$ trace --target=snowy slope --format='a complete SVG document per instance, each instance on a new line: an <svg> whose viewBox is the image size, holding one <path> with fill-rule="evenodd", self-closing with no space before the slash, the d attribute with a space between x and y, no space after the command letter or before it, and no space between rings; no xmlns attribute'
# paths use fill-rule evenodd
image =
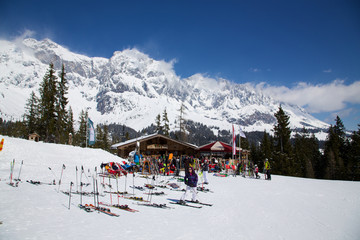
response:
<svg viewBox="0 0 360 240"><path fill-rule="evenodd" d="M62 164L66 165L60 190L69 190L71 180L76 185L76 167L83 165L86 170L90 182L96 165L99 169L100 162L113 161L121 161L118 157L101 150L51 144L0 136L5 139L4 148L0 153L0 206L0 239L82 239L86 240L111 239L187 239L191 240L214 239L276 239L357 240L360 235L360 182L330 181L277 176L273 176L272 181L258 180L239 177L220 178L210 175L208 187L215 193L198 193L198 199L205 202L214 203L212 207L205 206L199 210L170 204L166 198L180 198L182 193L165 189L157 189L165 192L167 196L153 196L152 202L169 204L174 209L159 209L141 206L129 200L120 198L118 203L127 204L141 212L133 213L112 209L121 216L117 218L98 213L88 213L78 208L80 197L74 194L68 210L69 196L57 191L59 186L45 185L35 186L24 181L29 179L51 182L55 177L59 178ZM124 191L132 192L131 184L142 185L152 181L138 176L120 177L118 189ZM18 177L20 162L24 161L20 177L23 181L15 188L8 185L10 162L16 160L14 177ZM162 176L157 179L157 184L162 180L176 182L170 178ZM83 197L83 202L93 203L93 197ZM146 198L145 193L135 190L136 196ZM110 203L110 196L106 195L99 200ZM111 183L115 187L117 182L113 179ZM117 199L112 197L113 203L117 203ZM92 191L92 185L85 190ZM88 182L84 175L83 181Z"/></svg>

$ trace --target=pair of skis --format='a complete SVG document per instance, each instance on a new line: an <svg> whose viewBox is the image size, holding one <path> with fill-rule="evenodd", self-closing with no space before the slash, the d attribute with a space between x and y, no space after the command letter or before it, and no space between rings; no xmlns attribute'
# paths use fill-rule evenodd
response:
<svg viewBox="0 0 360 240"><path fill-rule="evenodd" d="M197 206L199 205L210 206L214 205L212 204L206 203L193 201L187 200L186 199L184 203L179 202L181 201L177 199L167 199L170 200L170 204L177 204L183 206L195 208L202 208L202 206ZM189 204L190 203L192 204ZM194 205L195 204L197 205Z"/></svg>
<svg viewBox="0 0 360 240"><path fill-rule="evenodd" d="M107 204L102 202L99 202L100 205L109 206L107 207L112 207L127 211L135 213L133 212L138 212L140 211L131 208L127 205L112 204L111 206L111 204Z"/></svg>
<svg viewBox="0 0 360 240"><path fill-rule="evenodd" d="M138 205L152 207L164 209L171 209L171 207L170 207L165 204L149 203L137 203Z"/></svg>
<svg viewBox="0 0 360 240"><path fill-rule="evenodd" d="M121 215L111 212L112 211L108 208L102 207L98 207L91 204L84 204L86 205L78 204L79 208L85 210L86 212L90 212L97 211L105 214L111 216L118 217Z"/></svg>

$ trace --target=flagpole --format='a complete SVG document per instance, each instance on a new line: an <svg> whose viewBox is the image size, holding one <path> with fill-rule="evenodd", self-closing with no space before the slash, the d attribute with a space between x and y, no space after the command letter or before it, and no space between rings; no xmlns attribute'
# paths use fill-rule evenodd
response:
<svg viewBox="0 0 360 240"><path fill-rule="evenodd" d="M88 137L88 128L89 122L89 118L87 118L86 129L86 147L87 149Z"/></svg>
<svg viewBox="0 0 360 240"><path fill-rule="evenodd" d="M234 125L232 125L232 148L234 148L235 146L235 153L236 155L236 146L234 140L235 140L234 137L235 132L234 129ZM234 159L234 149L232 149L232 159Z"/></svg>
<svg viewBox="0 0 360 240"><path fill-rule="evenodd" d="M241 134L239 134L239 164L241 160Z"/></svg>

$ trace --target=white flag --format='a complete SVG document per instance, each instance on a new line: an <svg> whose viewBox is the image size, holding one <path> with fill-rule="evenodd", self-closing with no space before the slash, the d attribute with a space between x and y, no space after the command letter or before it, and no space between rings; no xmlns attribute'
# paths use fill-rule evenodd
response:
<svg viewBox="0 0 360 240"><path fill-rule="evenodd" d="M246 138L246 136L242 130L240 126L240 136L244 138Z"/></svg>
<svg viewBox="0 0 360 240"><path fill-rule="evenodd" d="M88 133L89 135L88 144L91 145L95 144L96 140L95 131L93 123L90 119L89 117L88 122Z"/></svg>

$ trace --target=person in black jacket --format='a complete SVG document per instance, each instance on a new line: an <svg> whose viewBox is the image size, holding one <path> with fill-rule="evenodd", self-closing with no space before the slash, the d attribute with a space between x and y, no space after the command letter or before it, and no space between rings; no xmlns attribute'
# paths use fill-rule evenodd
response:
<svg viewBox="0 0 360 240"><path fill-rule="evenodd" d="M179 202L180 204L184 204L185 203L185 199L188 192L189 190L192 194L192 196L191 201L195 202L199 202L198 201L196 198L197 194L196 189L198 180L198 176L197 175L192 167L189 167L188 169L188 173L186 173L184 178L184 182L186 185L186 190L184 194L182 196Z"/></svg>
<svg viewBox="0 0 360 240"><path fill-rule="evenodd" d="M204 184L208 184L208 180L207 177L209 169L209 162L207 158L205 158L205 160L203 164L202 169L201 169L203 174Z"/></svg>

